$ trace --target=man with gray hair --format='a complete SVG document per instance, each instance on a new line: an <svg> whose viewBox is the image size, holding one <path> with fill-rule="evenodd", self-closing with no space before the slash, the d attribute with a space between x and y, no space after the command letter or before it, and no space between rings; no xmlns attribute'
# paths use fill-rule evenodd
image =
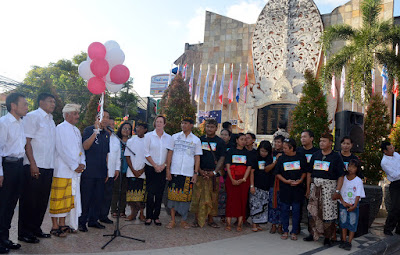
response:
<svg viewBox="0 0 400 255"><path fill-rule="evenodd" d="M81 135L79 129L75 126L79 120L80 105L74 104L67 104L63 109L63 113L64 121L56 127L56 141L55 166L51 192L50 207L50 215L52 218L52 225L51 234L58 237L65 237L67 233L75 233L78 226L78 218L81 212L80 190L79 186L81 173L85 170L85 156L83 148ZM68 213L70 213L70 223L72 227L65 225L65 219Z"/></svg>

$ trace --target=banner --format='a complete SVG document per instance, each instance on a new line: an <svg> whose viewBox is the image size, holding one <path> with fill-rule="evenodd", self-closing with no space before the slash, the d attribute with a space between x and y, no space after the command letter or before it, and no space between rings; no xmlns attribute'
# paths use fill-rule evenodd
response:
<svg viewBox="0 0 400 255"><path fill-rule="evenodd" d="M211 118L216 120L219 123L221 123L221 110L214 110L210 111L199 111L198 115L198 119L199 123L201 123L207 119Z"/></svg>

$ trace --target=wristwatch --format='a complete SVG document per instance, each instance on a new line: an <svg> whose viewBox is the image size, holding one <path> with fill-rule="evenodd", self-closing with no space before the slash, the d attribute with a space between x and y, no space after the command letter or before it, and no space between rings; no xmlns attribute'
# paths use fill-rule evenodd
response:
<svg viewBox="0 0 400 255"><path fill-rule="evenodd" d="M213 172L214 176L219 177L220 176L219 172L217 172L214 170Z"/></svg>
<svg viewBox="0 0 400 255"><path fill-rule="evenodd" d="M340 194L340 190L336 190L335 193Z"/></svg>
<svg viewBox="0 0 400 255"><path fill-rule="evenodd" d="M250 185L250 188L253 188L254 186L255 185Z"/></svg>

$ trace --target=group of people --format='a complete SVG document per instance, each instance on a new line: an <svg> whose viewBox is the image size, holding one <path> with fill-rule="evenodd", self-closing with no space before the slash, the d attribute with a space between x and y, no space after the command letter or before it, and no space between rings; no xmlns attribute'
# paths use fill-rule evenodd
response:
<svg viewBox="0 0 400 255"><path fill-rule="evenodd" d="M76 125L79 120L80 105L68 104L62 109L64 122L56 126L52 117L55 106L54 95L44 93L38 96L39 109L27 113L28 104L23 94L13 93L6 98L7 114L0 119L0 253L7 253L11 249L19 249L20 245L9 240L9 231L15 207L19 199L18 240L30 243L39 243L39 238L64 237L70 233L87 232L89 227L104 229L104 224L112 224L109 213L114 217L125 217L129 220L139 219L147 225L161 226L160 214L164 191L167 184L168 201L166 205L170 210L170 220L166 227L173 230L177 224L177 215L182 216L178 226L184 229L208 226L215 228L221 228L214 218L220 216L226 231L231 231L235 225L238 232L251 219L251 229L255 232L264 230L260 224L271 223L270 233L280 233L282 239L296 240L299 233L302 208L307 206L309 235L304 240L315 241L324 236L324 245L330 246L336 239L337 224L342 230L340 248L350 250L352 240L357 229L360 199L365 197L363 186L360 160L351 153L352 141L349 136L341 139L341 152L332 151L333 136L327 132L319 138L319 148L313 147L314 133L308 129L301 133L301 146L283 130L278 130L273 139L273 144L265 140L255 146L256 136L252 133L233 134L230 123L224 123L222 131L217 136L218 124L215 119L208 119L205 124L205 134L199 138L193 134L194 120L189 117L183 117L181 123L182 131L171 136L163 130L168 120L160 115L155 118L154 131L148 132L148 124L137 122L135 129L136 136L132 137L132 125L128 122L121 123L116 135L111 132L114 128L114 120L105 109L94 121L94 125L85 128L82 135ZM51 234L44 233L41 227L50 197ZM195 214L194 223L188 222L189 211ZM131 215L125 216L125 205L130 206ZM397 210L391 220L391 224L396 226ZM383 150L386 154L391 148L388 144ZM289 233L289 220L292 215L292 227ZM67 214L70 218L69 226L65 224ZM394 227L388 227L385 231L392 231ZM236 217L236 223L231 222Z"/></svg>

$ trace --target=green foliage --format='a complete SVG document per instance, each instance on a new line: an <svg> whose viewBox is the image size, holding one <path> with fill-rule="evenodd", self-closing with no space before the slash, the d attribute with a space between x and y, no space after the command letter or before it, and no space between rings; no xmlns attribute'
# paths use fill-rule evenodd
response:
<svg viewBox="0 0 400 255"><path fill-rule="evenodd" d="M124 85L124 87L118 93L114 93L110 98L111 101L107 108L110 112L110 115L116 117L122 117L128 115L129 115L129 119L133 119L133 117L137 115L137 100L138 100L134 94L130 93L129 94L129 90L133 91L132 90L133 79L131 77Z"/></svg>
<svg viewBox="0 0 400 255"><path fill-rule="evenodd" d="M330 57L322 72L322 77L328 83L334 73L339 78L343 66L346 66L346 79L345 98L348 102L352 99L361 104L365 104L362 101L361 88L365 85L365 102L369 102L368 101L372 92L372 83L371 70L378 65L386 65L388 70L389 80L388 91L391 91L394 77L400 78L400 56L396 56L394 50L390 49L395 41L399 41L400 37L400 27L393 25L391 20L382 22L377 19L381 11L381 0L362 0L361 7L363 23L361 29L355 29L345 24L331 26L326 29L322 38L324 51L328 54L331 48L332 42L344 40L348 43L336 53ZM376 73L376 77L380 76Z"/></svg>
<svg viewBox="0 0 400 255"><path fill-rule="evenodd" d="M311 71L307 70L305 73L305 77L306 81L302 89L303 94L299 102L295 108L292 112L290 120L291 125L290 132L290 136L295 139L298 144L300 144L300 140L301 132L306 129L309 129L313 131L315 135L314 145L318 147L319 138L322 134L326 132L330 132L329 127L330 121L328 121L327 101L321 89L320 82L316 79Z"/></svg>
<svg viewBox="0 0 400 255"><path fill-rule="evenodd" d="M364 168L363 172L366 178L366 183L376 185L382 178L384 174L382 170L380 165L382 154L380 151L380 145L383 140L387 139L390 132L390 120L389 111L387 106L383 100L382 95L376 94L372 96L367 109L364 125L364 129L365 145L364 151L361 155L361 159L363 162Z"/></svg>
<svg viewBox="0 0 400 255"><path fill-rule="evenodd" d="M166 117L167 121L165 131L171 135L181 131L180 123L183 117L190 117L195 119L196 108L192 105L190 101L190 97L187 86L184 81L181 75L179 73L172 81L170 85L163 95L161 101L161 113Z"/></svg>
<svg viewBox="0 0 400 255"><path fill-rule="evenodd" d="M396 122L393 126L393 127L389 136L389 138L391 142L394 146L397 152L399 148L400 150L400 119L399 116L396 120Z"/></svg>

